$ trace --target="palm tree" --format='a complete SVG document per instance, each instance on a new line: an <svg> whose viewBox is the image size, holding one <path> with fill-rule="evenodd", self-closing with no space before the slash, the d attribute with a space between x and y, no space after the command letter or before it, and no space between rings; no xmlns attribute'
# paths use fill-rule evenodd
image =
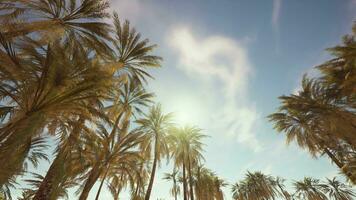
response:
<svg viewBox="0 0 356 200"><path fill-rule="evenodd" d="M301 199L310 200L327 200L327 196L324 194L323 187L319 180L308 177L307 177L302 181L297 181L293 183L295 190L295 196Z"/></svg>
<svg viewBox="0 0 356 200"><path fill-rule="evenodd" d="M16 183L14 179L11 179L9 180L4 184L0 186L0 200L8 200L6 199L12 200L11 189L15 189L16 187Z"/></svg>
<svg viewBox="0 0 356 200"><path fill-rule="evenodd" d="M18 68L14 74L8 74L1 77L1 98L9 99L9 103L12 107L12 114L8 121L0 130L1 161L14 159L14 150L24 146L34 137L42 133L45 127L63 121L68 121L77 116L90 113L90 109L85 102L91 99L97 98L105 95L106 91L111 88L112 79L110 74L88 57L89 52L79 47L75 51L72 47L73 43L62 44L57 42L53 44L51 48L43 49L33 46L33 41L25 41L22 48L16 50L21 51L23 56L17 56L12 47L8 47L7 51L10 52L13 58L7 58L14 61L15 66L9 65ZM1 62L5 67L9 67L6 62ZM15 173L18 168L13 168Z"/></svg>
<svg viewBox="0 0 356 200"><path fill-rule="evenodd" d="M227 186L228 185L225 181L225 180L222 179L215 175L214 177L213 175L214 189L214 194L215 200L224 200L224 195L222 189L222 188Z"/></svg>
<svg viewBox="0 0 356 200"><path fill-rule="evenodd" d="M333 179L327 179L327 182L322 186L324 191L330 198L330 199L337 200L351 200L355 198L356 196L355 192L353 192L352 188L339 181L334 177Z"/></svg>
<svg viewBox="0 0 356 200"><path fill-rule="evenodd" d="M63 0L46 0L42 1L34 0L25 1L21 0L5 0L0 3L2 10L4 10L0 16L0 22L2 23L2 27L0 30L4 35L5 38L10 38L10 39L28 36L35 32L39 36L39 42L44 43L50 42L59 38L63 38L66 40L75 38L80 44L99 51L103 50L107 51L107 45L101 40L105 39L109 39L110 26L102 20L109 17L108 9L109 5L105 0L85 0L81 1Z"/></svg>
<svg viewBox="0 0 356 200"><path fill-rule="evenodd" d="M143 113L142 109L148 106L152 102L151 98L153 97L153 93L147 93L138 80L134 79L135 80L129 80L122 85L119 90L114 90L110 98L112 105L107 106L105 109L109 118L115 119L112 121L113 127L113 133L118 129L122 132L127 132L129 127L130 121L132 117L136 118ZM120 180L126 177L133 183L134 181L131 179L137 179L136 183L139 184L141 177L142 171L140 168L140 174L136 175L137 176L131 175L129 177L125 174L109 173L108 177L111 181L108 186L114 198L118 198L119 193L126 184L124 183L127 181L118 181L120 176ZM102 179L101 185L102 187L104 179ZM134 176L135 178L131 177Z"/></svg>
<svg viewBox="0 0 356 200"><path fill-rule="evenodd" d="M139 168L140 174L134 178L134 184L131 185L131 199L134 200L143 200L145 197L145 189L147 185L148 181L150 177L150 173L148 173L152 170L147 165L147 160L149 160L151 156L146 152L144 152L145 148L143 148L141 152L141 157L143 158L143 162L139 164ZM144 142L140 148L148 146Z"/></svg>
<svg viewBox="0 0 356 200"><path fill-rule="evenodd" d="M108 178L112 180L109 187L114 195L114 198L118 197L118 194L124 186L126 184L117 181L119 176L121 181L125 177L129 177L132 183L133 176L139 177L140 170L136 176L133 173L140 169L132 168L141 162L137 158L141 158L140 151L135 152L134 160L129 161L133 164L131 171L127 169L127 163L120 164L121 160L116 160L113 158L123 156L125 152L121 152L120 149L126 146L120 147L122 142L126 142L124 138L132 138L131 143L135 144L133 146L140 145L144 138L137 134L137 141L134 141L134 133L136 132L142 134L138 130L134 130L127 134L128 128L132 117L142 113L142 109L152 102L151 99L153 95L152 93L147 93L137 81L138 80L131 80L131 81L124 83L120 89L113 92L111 96L112 105L105 107L108 117L113 119L111 123L112 127L110 134L103 125L99 125L100 133L103 137L101 141L102 145L98 145L99 149L94 148L94 155L100 155L95 157L103 157L104 161L93 160L94 162L93 167L90 173L94 177L92 181L87 180L80 198L85 199L96 180L100 178L99 175L95 175L95 173L100 173L100 166L97 166L98 169L93 169L99 162L104 162L103 167L107 168L103 173L101 182L96 198L98 198L105 179ZM112 157L110 162L117 162L110 168L109 160L104 160L108 157ZM107 161L108 166L104 166ZM126 149L127 151L131 149Z"/></svg>
<svg viewBox="0 0 356 200"><path fill-rule="evenodd" d="M47 138L42 136L37 136L29 141L28 143L20 147L14 152L11 154L15 157L7 161L2 162L0 174L0 186L6 188L13 187L14 183L13 177L16 175L20 175L27 170L28 163L31 163L36 168L41 160L48 160L47 155L43 151L48 148L47 142ZM9 196L8 192L5 193Z"/></svg>
<svg viewBox="0 0 356 200"><path fill-rule="evenodd" d="M355 107L356 91L354 86L356 82L355 64L356 54L355 46L356 42L355 38L356 34L356 23L354 23L353 28L352 34L344 36L342 39L342 44L332 48L327 49L335 58L332 59L316 67L320 70L322 75L321 80L325 86L331 89L330 91L336 99L340 100L344 99L345 101L337 102L344 104L349 107ZM353 134L351 133L342 133L345 134Z"/></svg>
<svg viewBox="0 0 356 200"><path fill-rule="evenodd" d="M116 177L113 177L111 181L109 182L107 186L114 200L118 200L119 198L120 193L123 187L122 184L123 182L124 184L125 180L121 180L118 176L114 176Z"/></svg>
<svg viewBox="0 0 356 200"><path fill-rule="evenodd" d="M119 59L122 67L118 68L115 64L113 68L120 81L119 80L118 86L121 90L113 90L112 93L107 100L111 101L113 104L107 107L109 116L111 116L121 112L120 117L117 116L114 127L115 129L124 116L124 121L128 122L132 114L135 113L140 114L142 112L140 107L146 106L148 102L148 99L152 97L152 94L148 93L141 87L139 78L144 78L144 75L149 75L146 73L140 76L136 75L137 71L143 71L143 67L152 66L159 66L159 62L160 58L149 54L152 50L154 46L147 46L147 39L143 42L139 41L139 34L135 33L133 29L130 29L129 24L127 23L121 27L121 24L116 14L115 16L116 34L118 35L122 34L122 29L126 31L130 31L131 36L137 39L133 42L131 41L132 37L126 38L121 37L113 41L116 46L123 46L123 44L130 43L131 46L125 47L125 52L128 51L132 53L129 55L124 55L124 52L120 52L111 59L115 58ZM46 183L50 181L50 177L46 176L45 180L43 185L47 187L47 191L42 187L40 188L39 193L41 192L46 194L50 194L50 189ZM48 172L56 171L56 166L58 167L65 157L62 153L57 156L60 161L52 163L54 169ZM132 80L124 79L127 76L133 77ZM119 126L128 126L128 123L124 123ZM131 108L131 104L136 104L140 104ZM141 61L143 60L147 61L144 63ZM108 62L113 64L113 61ZM139 67L139 70L135 69ZM99 116L103 118L103 115Z"/></svg>
<svg viewBox="0 0 356 200"><path fill-rule="evenodd" d="M252 173L251 172L247 172L246 176L243 180L239 182L234 184L232 188L233 196L234 200L264 200L275 199L278 195L278 189L274 182L274 178L272 176L266 175L260 172L256 172Z"/></svg>
<svg viewBox="0 0 356 200"><path fill-rule="evenodd" d="M141 161L140 153L137 149L140 143L145 139L143 133L138 130L133 130L128 133L124 133L117 129L117 132L108 132L106 128L102 125L98 125L98 130L97 134L92 135L85 139L87 149L85 151L87 161L91 167L89 171L83 176L84 184L79 199L83 200L87 199L90 190L99 178L102 180L98 195L99 195L103 183L109 174L118 173L134 173L135 166Z"/></svg>
<svg viewBox="0 0 356 200"><path fill-rule="evenodd" d="M173 173L165 173L163 179L167 180L171 180L173 183L173 185L171 189L171 195L173 196L175 200L177 200L177 198L180 192L180 188L178 184L177 185L178 175L179 173L177 169L175 167L172 172Z"/></svg>
<svg viewBox="0 0 356 200"><path fill-rule="evenodd" d="M136 120L136 122L140 127L141 130L148 136L145 149L146 152L152 152L151 148L153 150L152 171L151 171L149 183L147 189L145 196L145 200L149 200L153 186L153 184L157 167L164 156L169 157L169 150L167 144L167 135L168 129L172 123L172 113L164 114L163 115L161 107L159 104L150 108L148 114L144 114L144 118Z"/></svg>
<svg viewBox="0 0 356 200"><path fill-rule="evenodd" d="M198 200L222 200L224 199L224 195L222 189L222 188L227 186L228 184L222 179L209 169L206 168L202 166L198 166L194 169L194 173L195 198Z"/></svg>
<svg viewBox="0 0 356 200"><path fill-rule="evenodd" d="M330 157L333 162L341 169L344 167L346 161L351 159L355 155L352 141L356 141L350 137L337 135L340 132L348 132L350 128L348 120L344 122L348 117L352 122L353 118L349 118L351 112L343 108L341 109L330 103L331 100L325 95L326 89L322 86L320 82L304 77L302 84L302 90L296 95L284 96L280 97L282 104L279 109L280 111L269 116L270 120L271 121L275 122L275 129L280 132L285 132L287 136L286 142L288 143L295 140L300 147L308 149L313 156L317 156L319 154L325 154ZM350 177L352 175L346 174Z"/></svg>
<svg viewBox="0 0 356 200"><path fill-rule="evenodd" d="M26 179L25 181L30 187L31 185L31 189L25 189L22 194L22 199L24 200L33 199L36 193L36 192L40 186L42 181L45 178L39 174L35 173L32 173L33 178L31 179ZM55 189L52 193L52 199L56 199L63 198L68 199L68 195L67 191L70 187L74 187L76 184L75 180L66 179L66 181L65 182L61 182L60 187L55 188Z"/></svg>
<svg viewBox="0 0 356 200"><path fill-rule="evenodd" d="M147 77L151 77L150 74L145 71L145 68L150 67L159 67L161 59L163 58L150 54L156 47L156 45L150 45L148 39L141 40L141 36L135 29L130 27L130 22L126 21L122 24L118 17L118 16L115 12L113 17L114 21L115 32L113 43L114 48L112 49L113 55L111 63L119 69L124 69L117 72L118 75L125 74L128 76L140 81L145 81Z"/></svg>
<svg viewBox="0 0 356 200"><path fill-rule="evenodd" d="M348 178L352 182L356 183L356 169L351 165L356 154L356 137L354 133L356 132L356 117L354 113L356 96L354 84L356 84L355 61L355 29L356 25L354 25L354 33L344 37L343 44L329 49L335 58L316 67L320 72L320 77L309 79L305 76L302 81L302 90L295 94L280 97L282 106L281 104L279 111L269 116L269 119L275 123L275 129L280 132L285 132L287 135L287 143L295 140L300 147L308 149L310 153L314 156L326 154L341 170Z"/></svg>
<svg viewBox="0 0 356 200"><path fill-rule="evenodd" d="M285 188L285 184L284 186L285 179L284 179L280 177L276 177L274 181L274 184L277 186L280 197L284 198L286 200L292 200L292 196Z"/></svg>
<svg viewBox="0 0 356 200"><path fill-rule="evenodd" d="M194 199L193 177L192 173L193 167L193 163L198 164L202 159L203 161L202 150L203 144L201 140L206 136L200 133L202 129L192 126L186 126L182 128L172 128L170 132L171 132L169 137L170 145L170 151L174 160L175 166L182 169L183 179L183 196L185 200L188 198L187 177L188 172L188 182L190 189L190 198Z"/></svg>

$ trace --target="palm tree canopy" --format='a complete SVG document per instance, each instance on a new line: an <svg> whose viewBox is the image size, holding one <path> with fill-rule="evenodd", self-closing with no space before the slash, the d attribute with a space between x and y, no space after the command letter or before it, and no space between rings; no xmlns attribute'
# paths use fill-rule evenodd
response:
<svg viewBox="0 0 356 200"><path fill-rule="evenodd" d="M305 180L299 181L297 181L293 183L295 190L295 196L297 196L299 198L309 200L326 200L327 198L323 191L323 186L320 182L319 180L308 177L307 177L303 179Z"/></svg>
<svg viewBox="0 0 356 200"><path fill-rule="evenodd" d="M233 196L234 200L262 200L275 199L278 195L278 189L276 185L273 177L269 175L266 175L260 172L256 172L252 173L248 171L243 180L239 182L234 184L232 188Z"/></svg>
<svg viewBox="0 0 356 200"><path fill-rule="evenodd" d="M356 196L355 192L353 191L351 187L341 182L334 177L335 178L329 179L327 177L327 181L322 186L324 191L331 199L336 200L351 200L355 198Z"/></svg>

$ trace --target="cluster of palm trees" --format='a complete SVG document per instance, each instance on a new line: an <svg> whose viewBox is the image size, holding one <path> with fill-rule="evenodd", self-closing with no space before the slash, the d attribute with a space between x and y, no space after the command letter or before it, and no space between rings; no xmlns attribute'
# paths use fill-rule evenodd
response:
<svg viewBox="0 0 356 200"><path fill-rule="evenodd" d="M153 95L145 90L146 79L150 77L147 69L160 66L161 58L152 54L155 45L150 45L148 39L143 39L127 21L122 23L114 12L112 18L107 11L109 4L102 0L1 0L0 5L0 76L1 80L0 87L0 192L5 199L11 199L11 189L16 188L18 179L25 175L34 177L25 180L30 187L23 190L21 199L51 200L68 197L67 189L76 187L80 200L86 199L95 184L100 183L95 199L99 199L103 187L107 187L114 199L118 199L122 190L131 190L131 199L150 199L157 168L163 159L173 160L175 173L181 170L183 175L178 181L183 184L183 193L184 199L202 198L203 184L211 184L217 189L211 192L218 198L223 195L218 185L223 183L217 176L208 170L202 168L203 135L200 129L194 126L176 127L172 122L172 114L163 114L160 104L154 106ZM39 174L28 172L28 164L37 167L41 160L49 160L46 149L51 145L57 145L46 174ZM176 183L174 195L177 199L178 192ZM111 18L112 24L106 23ZM200 173L196 178L195 173Z"/></svg>
<svg viewBox="0 0 356 200"><path fill-rule="evenodd" d="M301 147L308 150L312 156L316 157L324 155L328 156L340 169L348 179L356 185L356 23L353 27L353 33L343 37L343 44L332 48L328 49L334 58L316 67L319 73L319 77L309 78L305 75L302 81L301 89L298 93L280 97L281 103L279 111L269 116L269 118L275 125L275 129L286 134L286 139L287 143L294 141Z"/></svg>
<svg viewBox="0 0 356 200"><path fill-rule="evenodd" d="M290 188L294 188L294 192L289 192L285 184L284 185L285 179L279 177L275 177L258 172L247 172L244 179L236 183L232 186L233 200L272 200L276 199L295 200L299 199L302 200L350 200L356 198L356 194L354 192L351 187L341 182L335 178L331 179L327 178L325 182L313 178L307 177L300 181L295 181Z"/></svg>
<svg viewBox="0 0 356 200"><path fill-rule="evenodd" d="M151 77L147 70L159 66L161 58L152 54L156 46L152 45L130 26L129 21L121 22L117 14L109 15L108 10L109 4L104 0L0 0L0 194L0 198L11 199L11 189L18 187L18 180L25 175L29 188L25 188L20 199L51 200L68 197L67 190L75 187L80 200L87 199L95 184L100 184L94 199L100 199L100 194L104 187L110 191L114 199L118 199L124 190L130 191L132 200L149 200L153 189L157 170L163 160L173 161L173 172L165 174L165 179L172 181L173 185L171 192L175 199L181 197L185 200L224 200L222 188L227 186L226 182L204 166L203 147L202 141L206 136L202 134L202 130L194 126L179 127L173 123L172 114L163 113L161 106L153 101L154 95L145 89L147 79ZM355 91L355 43L352 36L345 37L345 46L334 48L337 58L319 67L325 76L317 80L304 79L303 84L303 91L297 95L282 98L285 104L280 113L272 115L272 120L277 122L278 130L288 131L288 141L296 138L301 146L306 147L314 154L326 152L343 170L351 180L355 180ZM45 174L37 174L28 170L30 165L36 168L44 160L51 162ZM236 195L240 194L240 188L251 189L247 181L238 185ZM48 156L48 146L56 146L54 156Z"/></svg>
<svg viewBox="0 0 356 200"><path fill-rule="evenodd" d="M222 190L224 187L228 186L227 182L217 176L214 172L207 168L202 165L197 165L199 166L195 166L191 174L187 180L190 181L189 188L186 186L187 189L181 194L182 185L184 190L184 173L180 173L176 168L170 173L165 173L163 179L167 180L172 182L172 187L170 191L171 194L174 198L176 200L181 196L185 199L210 200L224 200L224 194Z"/></svg>

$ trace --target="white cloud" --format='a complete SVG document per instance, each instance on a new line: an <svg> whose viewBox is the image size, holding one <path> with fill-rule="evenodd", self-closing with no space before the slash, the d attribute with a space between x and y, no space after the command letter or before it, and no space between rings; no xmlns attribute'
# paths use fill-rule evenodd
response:
<svg viewBox="0 0 356 200"><path fill-rule="evenodd" d="M205 129L212 128L224 133L230 138L234 138L240 143L246 145L256 151L260 151L262 147L255 134L256 124L259 115L255 108L250 102L247 89L249 77L252 75L252 67L248 59L246 48L237 41L227 37L221 36L213 36L200 39L194 35L190 29L182 26L178 26L169 32L167 38L169 45L174 49L178 59L178 68L187 74L190 78L200 82L201 90L205 90L205 93L209 94L208 98L211 98L218 102L213 106L203 108L209 110L210 115L216 116L209 123L210 127L202 127ZM207 118L209 116L202 116Z"/></svg>

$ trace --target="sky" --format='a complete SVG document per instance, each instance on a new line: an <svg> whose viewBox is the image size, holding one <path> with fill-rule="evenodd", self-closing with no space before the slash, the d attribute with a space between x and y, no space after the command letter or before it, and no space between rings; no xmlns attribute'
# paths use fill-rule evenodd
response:
<svg viewBox="0 0 356 200"><path fill-rule="evenodd" d="M117 11L121 19L128 19L144 38L149 38L152 43L158 45L155 54L163 57L162 68L148 71L155 77L148 84L148 89L156 94L155 100L161 103L165 112L171 112L175 114L176 123L180 125L195 125L203 129L203 133L209 136L205 141L205 165L227 181L233 183L241 179L247 171L261 171L265 173L286 178L289 185L292 181L308 176L317 178L332 177L338 174L338 169L325 158L315 159L294 144L286 145L284 135L276 132L265 116L275 112L279 104L277 97L295 92L300 84L302 76L306 73L315 74L312 67L330 58L325 49L340 43L341 37L351 31L352 22L356 19L356 0L350 0L225 0L170 0L111 0L111 9ZM163 161L155 182L152 195L154 200L159 198L172 199L168 192L172 184L162 179L162 173L172 171L172 166ZM111 199L109 192L105 189L102 194L102 199ZM225 190L226 199L232 199L229 186ZM94 199L97 188L97 184L93 189L90 198Z"/></svg>

